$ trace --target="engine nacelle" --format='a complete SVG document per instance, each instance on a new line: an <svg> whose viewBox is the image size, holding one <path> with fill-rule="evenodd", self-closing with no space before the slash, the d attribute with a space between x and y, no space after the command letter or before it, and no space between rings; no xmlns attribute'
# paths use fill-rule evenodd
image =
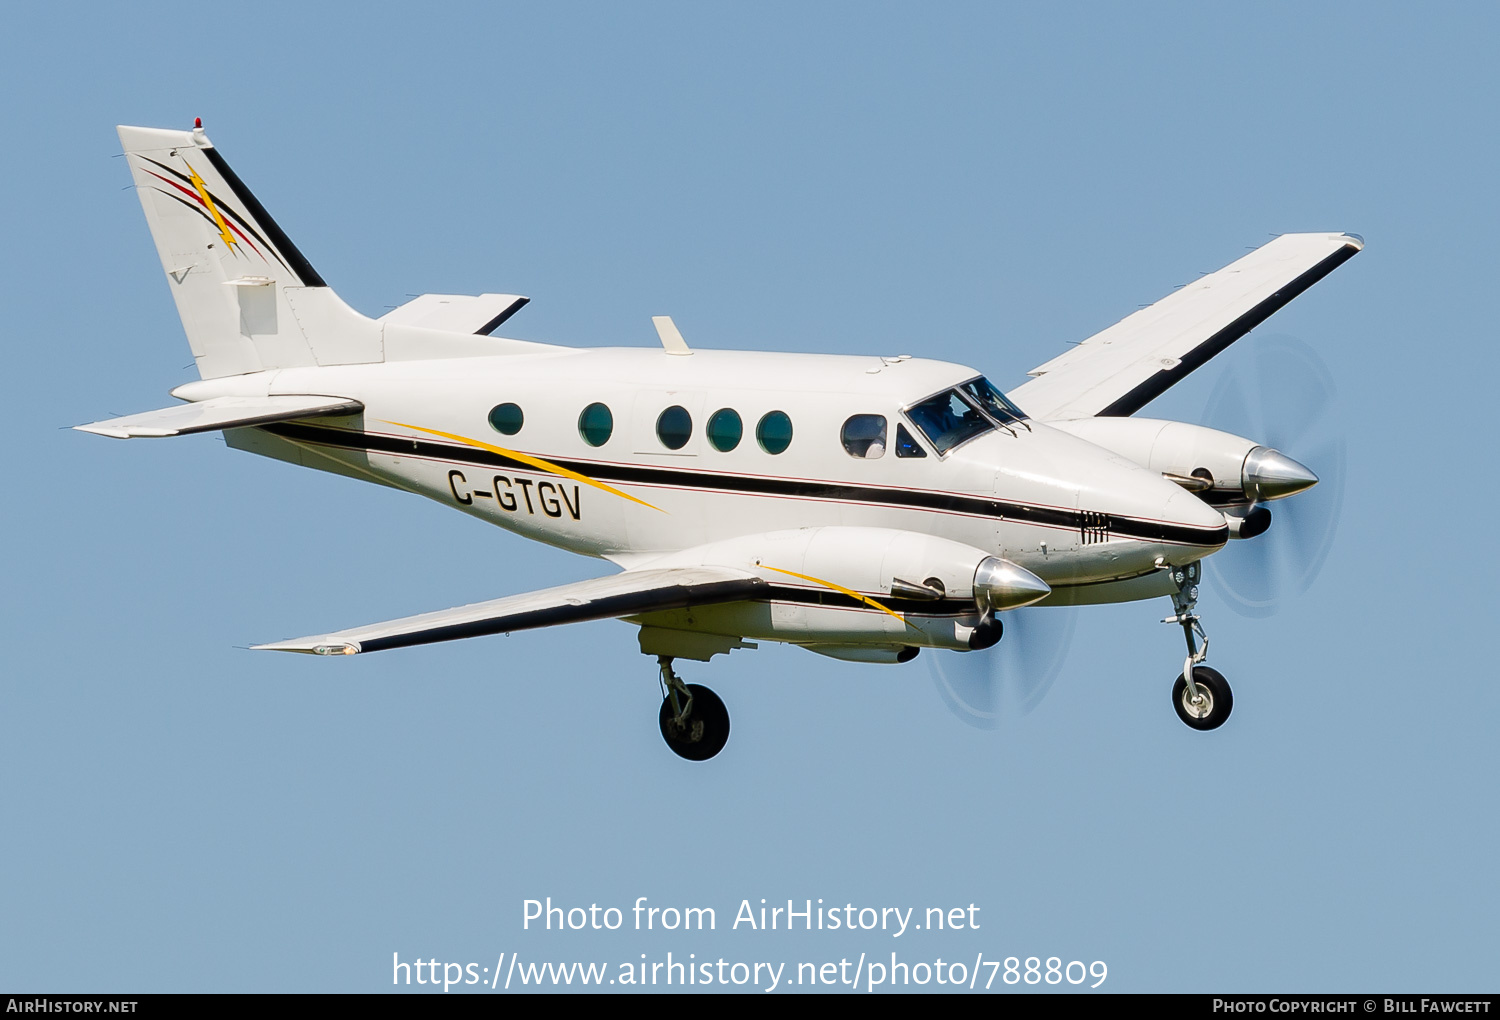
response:
<svg viewBox="0 0 1500 1020"><path fill-rule="evenodd" d="M1317 475L1283 454L1246 438L1206 427L1178 422L1141 418L1097 417L1048 423L1061 430L1109 450L1133 462L1172 479L1216 506L1283 498L1317 483Z"/></svg>
<svg viewBox="0 0 1500 1020"><path fill-rule="evenodd" d="M1206 483L1204 489L1231 490L1243 494L1243 468L1249 453L1259 445L1252 440L1201 426L1164 420L1114 417L1096 417L1051 423L1055 427L1109 450L1152 471L1177 478L1198 478Z"/></svg>
<svg viewBox="0 0 1500 1020"><path fill-rule="evenodd" d="M750 570L771 582L823 586L832 591L844 590L903 601L975 600L975 582L981 566L995 555L970 545L930 535L896 529L847 526L830 526L753 534L672 553L650 562L650 566L718 565ZM993 589L1007 582L1017 583L1021 567L1010 571L986 570L980 577L981 589Z"/></svg>
<svg viewBox="0 0 1500 1020"><path fill-rule="evenodd" d="M813 650L848 658L844 645L889 644L892 657L908 645L965 649L984 647L1000 634L993 614L1043 599L1052 591L1037 575L984 550L944 538L896 529L832 526L750 535L674 553L650 562L653 567L683 564L728 566L757 574L773 588L766 606L711 606L653 615L650 621L656 627L695 630L821 646Z"/></svg>

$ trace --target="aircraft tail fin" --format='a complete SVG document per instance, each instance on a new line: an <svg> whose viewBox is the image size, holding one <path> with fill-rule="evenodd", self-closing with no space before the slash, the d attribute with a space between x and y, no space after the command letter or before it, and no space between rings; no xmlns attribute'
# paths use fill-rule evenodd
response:
<svg viewBox="0 0 1500 1020"><path fill-rule="evenodd" d="M190 132L122 126L117 129L149 227L202 379L291 367L378 362L384 360L381 326L343 303L219 154L199 125Z"/></svg>

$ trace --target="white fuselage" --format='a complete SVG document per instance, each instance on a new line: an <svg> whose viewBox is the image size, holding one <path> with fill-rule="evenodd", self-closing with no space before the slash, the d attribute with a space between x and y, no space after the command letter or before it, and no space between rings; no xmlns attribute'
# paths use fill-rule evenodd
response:
<svg viewBox="0 0 1500 1020"><path fill-rule="evenodd" d="M686 357L649 349L538 348L531 354L284 370L211 383L225 392L330 393L364 402L364 415L232 431L231 446L376 481L418 493L537 541L633 567L685 550L766 533L829 527L892 529L950 540L1021 564L1054 586L1051 605L1156 597L1172 590L1160 567L1194 561L1222 547L1227 536L1222 515L1161 476L1083 440L1036 422L986 432L939 455L902 409L980 374L960 365L924 360L699 350ZM841 440L841 427L853 415L882 416L887 422L886 451L877 458L852 456ZM736 411L744 433L732 450L717 450L704 431L710 416L724 408ZM658 419L669 406L685 409L692 427L681 449L669 450L658 436ZM782 412L791 423L791 442L777 454L756 439L757 424L770 412ZM580 413L593 403L607 406L612 424L607 440L592 446L580 431ZM491 410L504 403L520 408L522 425L504 435L489 424ZM897 457L894 439L899 423L926 455ZM539 458L601 486L507 457L493 448Z"/></svg>

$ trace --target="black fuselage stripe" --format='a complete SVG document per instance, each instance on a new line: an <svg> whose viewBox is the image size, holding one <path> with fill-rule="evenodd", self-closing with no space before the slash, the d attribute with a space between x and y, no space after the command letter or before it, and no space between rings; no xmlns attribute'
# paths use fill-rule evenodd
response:
<svg viewBox="0 0 1500 1020"><path fill-rule="evenodd" d="M1124 417L1132 415L1257 326L1361 250L1353 244L1347 244L1264 300L1183 356L1177 366L1157 372L1098 413L1098 417Z"/></svg>
<svg viewBox="0 0 1500 1020"><path fill-rule="evenodd" d="M555 464L605 482L804 498L831 501L856 501L993 518L1065 529L1081 529L1086 523L1082 512L932 491L881 488L826 481L729 475L633 465L602 464L554 459ZM261 428L288 440L401 456L419 457L534 473L536 468L491 451L439 443L428 440L345 430L300 423L278 423ZM1111 536L1190 545L1222 545L1227 539L1227 527L1200 528L1112 515L1091 514L1087 524L1096 528L1100 517L1106 518Z"/></svg>

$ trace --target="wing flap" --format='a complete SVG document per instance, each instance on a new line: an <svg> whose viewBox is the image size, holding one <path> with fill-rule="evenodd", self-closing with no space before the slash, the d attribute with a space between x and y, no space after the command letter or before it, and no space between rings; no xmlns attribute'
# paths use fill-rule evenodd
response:
<svg viewBox="0 0 1500 1020"><path fill-rule="evenodd" d="M1034 378L1006 395L1038 420L1131 415L1256 326L1362 249L1364 241L1353 234L1284 234L1215 273L1203 277L1113 325L1028 373Z"/></svg>
<svg viewBox="0 0 1500 1020"><path fill-rule="evenodd" d="M358 414L365 406L359 401L324 395L277 395L252 397L224 396L77 426L74 429L114 438L166 437L292 420L299 418Z"/></svg>
<svg viewBox="0 0 1500 1020"><path fill-rule="evenodd" d="M353 654L551 626L559 624L614 618L648 612L738 601L762 595L768 587L765 581L746 572L727 568L697 566L637 570L484 602L331 633L253 646L257 649L330 655Z"/></svg>

